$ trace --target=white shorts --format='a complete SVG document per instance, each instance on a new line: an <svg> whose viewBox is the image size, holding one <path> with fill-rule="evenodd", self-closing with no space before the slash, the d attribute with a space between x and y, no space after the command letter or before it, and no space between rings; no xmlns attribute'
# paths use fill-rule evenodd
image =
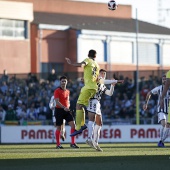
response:
<svg viewBox="0 0 170 170"><path fill-rule="evenodd" d="M159 124L161 120L167 120L168 115L162 112L159 112L158 115L158 122Z"/></svg>
<svg viewBox="0 0 170 170"><path fill-rule="evenodd" d="M101 115L101 111L100 107L101 107L100 103L97 99L93 99L89 101L89 104L87 108L88 111L93 113L96 114Z"/></svg>

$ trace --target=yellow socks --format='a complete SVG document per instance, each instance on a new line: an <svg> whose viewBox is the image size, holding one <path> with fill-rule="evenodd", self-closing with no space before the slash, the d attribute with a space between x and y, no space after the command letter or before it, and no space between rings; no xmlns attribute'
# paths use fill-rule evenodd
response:
<svg viewBox="0 0 170 170"><path fill-rule="evenodd" d="M170 107L169 105L168 114L167 122L170 124ZM170 104L170 103L169 102L169 104Z"/></svg>
<svg viewBox="0 0 170 170"><path fill-rule="evenodd" d="M84 110L76 110L76 130L80 130L81 126L82 126L83 126L85 122L85 115ZM83 124L83 125L82 125L82 124Z"/></svg>

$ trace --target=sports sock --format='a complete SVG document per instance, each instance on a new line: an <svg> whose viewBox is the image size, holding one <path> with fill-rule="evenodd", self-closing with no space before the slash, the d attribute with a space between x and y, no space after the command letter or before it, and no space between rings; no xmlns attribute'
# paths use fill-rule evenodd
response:
<svg viewBox="0 0 170 170"><path fill-rule="evenodd" d="M83 115L81 123L81 126L84 126L85 122L85 111L83 107L82 111L83 109Z"/></svg>
<svg viewBox="0 0 170 170"><path fill-rule="evenodd" d="M88 124L88 138L92 139L92 137L94 129L94 122L93 121L89 121Z"/></svg>
<svg viewBox="0 0 170 170"><path fill-rule="evenodd" d="M99 137L100 137L101 126L97 125L95 125L94 130L94 140L98 146Z"/></svg>
<svg viewBox="0 0 170 170"><path fill-rule="evenodd" d="M72 136L71 139L71 144L74 144L75 142L75 136ZM71 134L76 130L71 128L70 133L71 131Z"/></svg>
<svg viewBox="0 0 170 170"><path fill-rule="evenodd" d="M61 133L64 137L65 131L65 123L63 121L63 125L61 127Z"/></svg>
<svg viewBox="0 0 170 170"><path fill-rule="evenodd" d="M167 121L170 125L170 106L168 109L168 116ZM169 103L170 105L170 100Z"/></svg>
<svg viewBox="0 0 170 170"><path fill-rule="evenodd" d="M80 130L81 129L81 125L83 122L82 122L84 118L84 115L83 110L76 110L76 130ZM84 122L84 123L85 123L86 122Z"/></svg>
<svg viewBox="0 0 170 170"><path fill-rule="evenodd" d="M161 142L163 140L164 134L165 130L164 132L164 128L163 125L160 129L160 134Z"/></svg>
<svg viewBox="0 0 170 170"><path fill-rule="evenodd" d="M162 141L163 143L165 141L169 134L170 128L166 128L165 127L164 134Z"/></svg>
<svg viewBox="0 0 170 170"><path fill-rule="evenodd" d="M57 146L60 145L60 131L58 130L57 129L55 133L56 141Z"/></svg>

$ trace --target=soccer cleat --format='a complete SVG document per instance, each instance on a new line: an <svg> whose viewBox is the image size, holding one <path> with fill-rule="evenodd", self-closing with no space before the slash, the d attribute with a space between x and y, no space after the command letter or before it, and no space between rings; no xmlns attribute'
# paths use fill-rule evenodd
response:
<svg viewBox="0 0 170 170"><path fill-rule="evenodd" d="M158 143L158 147L165 147L163 142L160 140Z"/></svg>
<svg viewBox="0 0 170 170"><path fill-rule="evenodd" d="M72 136L70 137L75 136L82 133L83 130L81 128L80 130L76 130L69 136Z"/></svg>
<svg viewBox="0 0 170 170"><path fill-rule="evenodd" d="M76 148L74 149L79 148L80 148L79 145L78 147L76 143L72 144L70 144L71 149L72 148Z"/></svg>
<svg viewBox="0 0 170 170"><path fill-rule="evenodd" d="M63 142L64 140L65 142L65 138L64 134L61 134L60 136Z"/></svg>
<svg viewBox="0 0 170 170"><path fill-rule="evenodd" d="M91 139L87 139L86 141L86 145L87 143L91 148L98 149L96 147Z"/></svg>
<svg viewBox="0 0 170 170"><path fill-rule="evenodd" d="M64 149L61 145L61 144L57 146L56 145L56 149Z"/></svg>
<svg viewBox="0 0 170 170"><path fill-rule="evenodd" d="M82 131L88 128L87 127L85 124L82 126L81 127Z"/></svg>
<svg viewBox="0 0 170 170"><path fill-rule="evenodd" d="M103 151L100 147L99 145L95 145L96 149L96 151L98 151L103 152Z"/></svg>

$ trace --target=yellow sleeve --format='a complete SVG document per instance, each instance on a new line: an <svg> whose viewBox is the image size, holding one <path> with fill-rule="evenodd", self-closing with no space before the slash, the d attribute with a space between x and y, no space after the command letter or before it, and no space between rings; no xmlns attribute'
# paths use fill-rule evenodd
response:
<svg viewBox="0 0 170 170"><path fill-rule="evenodd" d="M170 69L166 74L166 78L170 78Z"/></svg>
<svg viewBox="0 0 170 170"><path fill-rule="evenodd" d="M89 62L89 59L87 58L83 61L85 64L86 66Z"/></svg>

